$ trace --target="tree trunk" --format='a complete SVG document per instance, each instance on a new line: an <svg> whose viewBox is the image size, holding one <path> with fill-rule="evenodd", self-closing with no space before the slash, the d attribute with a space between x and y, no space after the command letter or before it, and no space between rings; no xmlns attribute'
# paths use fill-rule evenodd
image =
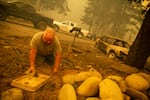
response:
<svg viewBox="0 0 150 100"><path fill-rule="evenodd" d="M131 47L128 55L126 61L125 59L125 63L134 67L136 67L140 69L143 69L147 59L149 57L150 53L150 11L149 9L146 15L145 16L145 20L144 18L143 23L140 29L136 38Z"/></svg>

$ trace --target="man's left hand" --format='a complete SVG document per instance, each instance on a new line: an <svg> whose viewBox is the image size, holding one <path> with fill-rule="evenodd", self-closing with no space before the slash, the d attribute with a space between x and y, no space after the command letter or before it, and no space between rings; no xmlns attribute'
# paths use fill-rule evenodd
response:
<svg viewBox="0 0 150 100"><path fill-rule="evenodd" d="M53 72L53 73L57 73L59 71L59 67L54 67Z"/></svg>

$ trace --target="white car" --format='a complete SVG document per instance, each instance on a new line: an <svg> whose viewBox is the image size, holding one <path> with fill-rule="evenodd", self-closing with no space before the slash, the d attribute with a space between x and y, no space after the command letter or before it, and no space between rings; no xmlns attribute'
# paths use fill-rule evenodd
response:
<svg viewBox="0 0 150 100"><path fill-rule="evenodd" d="M69 31L73 29L72 28L77 26L77 24L71 21L65 21L61 22L55 21L53 22L53 26L56 31L60 30L68 32L71 32Z"/></svg>
<svg viewBox="0 0 150 100"><path fill-rule="evenodd" d="M72 32L78 32L77 36L80 38L85 37L89 34L89 31L86 30L81 28L78 26L77 27L77 23L70 21L65 21L61 22L55 21L53 23L53 27L55 30L56 31L61 30L62 31L74 33Z"/></svg>
<svg viewBox="0 0 150 100"><path fill-rule="evenodd" d="M113 59L117 57L122 59L123 60L125 59L128 54L128 52L130 48L130 44L127 42L123 40L119 39L115 37L109 36L108 35L106 36L101 37L96 40L96 47L102 51L106 54L107 54L109 58Z"/></svg>
<svg viewBox="0 0 150 100"><path fill-rule="evenodd" d="M150 7L150 0L141 0L141 3L143 10L148 10Z"/></svg>

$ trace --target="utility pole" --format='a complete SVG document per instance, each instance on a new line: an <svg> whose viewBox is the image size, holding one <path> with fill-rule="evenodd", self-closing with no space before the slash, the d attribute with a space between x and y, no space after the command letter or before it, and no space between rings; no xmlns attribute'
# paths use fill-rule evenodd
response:
<svg viewBox="0 0 150 100"><path fill-rule="evenodd" d="M75 47L75 42L76 38L78 35L79 31L75 31L75 33L73 41L72 47Z"/></svg>

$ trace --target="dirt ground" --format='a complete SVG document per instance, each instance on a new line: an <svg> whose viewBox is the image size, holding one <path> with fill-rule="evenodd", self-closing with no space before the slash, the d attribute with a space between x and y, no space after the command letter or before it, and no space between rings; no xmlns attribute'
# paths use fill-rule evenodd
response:
<svg viewBox="0 0 150 100"><path fill-rule="evenodd" d="M60 42L63 50L62 52L61 67L58 73L54 75L52 73L52 67L45 64L43 64L43 66L37 68L38 71L45 74L50 76L50 78L46 84L38 90L35 92L31 92L24 90L23 91L23 92L25 96L25 100L56 100L58 95L59 91L63 84L62 80L62 76L68 74L72 74L80 72L89 70L89 66L93 67L97 70L105 77L109 75L116 75L125 76L126 74L110 68L111 63L116 63L116 67L118 62L118 61L108 59L102 52L93 47L94 43L94 41L86 39L80 39L76 38L74 46L81 52L73 51L69 49L73 43L73 41L74 37L70 35L59 32L57 32L58 37L60 38ZM7 20L6 22L1 21L0 24L0 80L0 92L2 92L8 89L13 88L10 84L12 80L19 77L23 75L25 71L29 68L29 43L33 35L37 32L41 31L42 30L35 29L32 25L32 24L28 22L20 21L20 19L15 19L16 21ZM78 100L85 100L85 98L83 97L78 96ZM19 21L23 23L22 25L13 22L16 22Z"/></svg>

